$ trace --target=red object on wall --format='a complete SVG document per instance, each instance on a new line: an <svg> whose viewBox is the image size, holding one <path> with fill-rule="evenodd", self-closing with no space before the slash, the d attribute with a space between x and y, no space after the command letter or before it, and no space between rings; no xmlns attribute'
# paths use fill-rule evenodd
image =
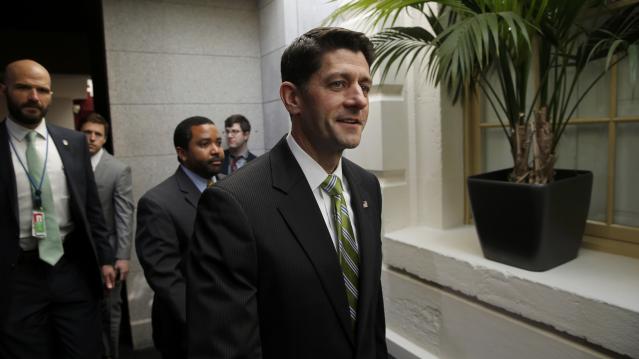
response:
<svg viewBox="0 0 639 359"><path fill-rule="evenodd" d="M74 99L73 102L74 126L78 131L86 118L90 113L94 112L94 103L93 98L87 88L86 98L82 99Z"/></svg>

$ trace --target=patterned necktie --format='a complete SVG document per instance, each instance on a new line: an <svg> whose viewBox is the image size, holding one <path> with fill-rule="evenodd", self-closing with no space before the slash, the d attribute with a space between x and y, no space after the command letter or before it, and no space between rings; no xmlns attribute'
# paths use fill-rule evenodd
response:
<svg viewBox="0 0 639 359"><path fill-rule="evenodd" d="M237 163L241 157L235 157L231 156L231 173L235 173L238 169L238 167Z"/></svg>
<svg viewBox="0 0 639 359"><path fill-rule="evenodd" d="M50 182L46 172L43 177L44 165L36 150L35 141L37 134L35 131L31 131L26 135L27 147L26 153L28 172L37 185L42 178L41 191L41 200L42 210L45 214L46 237L38 240L39 257L44 261L54 266L62 256L64 251L60 235ZM32 196L35 196L35 189L32 188ZM40 211L40 208L35 209Z"/></svg>
<svg viewBox="0 0 639 359"><path fill-rule="evenodd" d="M342 268L343 276L349 308L349 311L353 326L356 322L358 298L358 288L359 258L358 249L351 223L347 206L343 196L343 190L341 180L335 175L329 175L320 186L331 198L335 213L335 227L338 240L337 242L339 262Z"/></svg>
<svg viewBox="0 0 639 359"><path fill-rule="evenodd" d="M209 179L207 182L207 188L209 188L213 187L215 183L213 179Z"/></svg>

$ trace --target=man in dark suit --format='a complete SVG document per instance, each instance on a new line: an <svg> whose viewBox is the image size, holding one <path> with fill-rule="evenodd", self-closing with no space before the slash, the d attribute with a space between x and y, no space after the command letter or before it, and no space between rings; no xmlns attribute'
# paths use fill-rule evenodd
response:
<svg viewBox="0 0 639 359"><path fill-rule="evenodd" d="M250 123L246 117L240 114L235 114L228 117L225 121L225 133L228 148L224 151L225 155L224 161L218 178L222 179L235 172L249 162L257 157L248 150L248 141L250 136L251 128Z"/></svg>
<svg viewBox="0 0 639 359"><path fill-rule="evenodd" d="M284 52L281 63L282 81L280 95L292 121L292 131L267 153L203 194L199 203L194 232L187 262L187 293L189 348L189 358L356 359L387 358L384 314L380 281L381 265L381 197L379 183L375 176L342 157L343 149L357 147L368 116L368 94L372 83L369 68L373 56L371 43L363 34L339 28L319 28L310 31L295 40Z"/></svg>
<svg viewBox="0 0 639 359"><path fill-rule="evenodd" d="M5 81L0 90L6 97L9 115L0 126L0 227L3 233L0 243L0 282L4 283L0 296L0 358L100 358L100 320L98 304L103 292L102 275L109 290L113 285L114 271L111 265L113 256L107 240L107 233L91 166L85 138L81 133L49 124L45 118L52 96L50 75L44 67L32 60L21 60L10 63L5 69Z"/></svg>
<svg viewBox="0 0 639 359"><path fill-rule="evenodd" d="M116 271L116 281L114 287L102 303L102 340L104 351L104 358L110 359L119 357L119 341L122 310L122 288L129 271L129 262L131 247L134 204L133 205L131 168L108 153L103 147L107 140L109 125L105 118L96 112L89 114L82 125L81 130L86 136L91 158L91 162L108 231L109 244L115 255L114 267Z"/></svg>
<svg viewBox="0 0 639 359"><path fill-rule="evenodd" d="M191 238L198 200L202 191L211 185L222 164L224 155L217 129L210 119L202 117L190 117L181 122L177 127L174 134L174 144L180 164L175 174L147 192L138 202L136 244L137 255L143 268L146 279L155 293L152 311L153 338L155 346L165 359L172 358L184 358L186 351L186 324L184 258Z"/></svg>

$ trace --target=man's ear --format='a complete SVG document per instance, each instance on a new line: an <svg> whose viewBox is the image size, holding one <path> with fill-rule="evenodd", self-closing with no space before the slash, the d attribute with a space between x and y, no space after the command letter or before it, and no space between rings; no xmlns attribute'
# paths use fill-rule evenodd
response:
<svg viewBox="0 0 639 359"><path fill-rule="evenodd" d="M5 84L0 82L0 94L6 94L6 88L7 88Z"/></svg>
<svg viewBox="0 0 639 359"><path fill-rule="evenodd" d="M294 84L287 81L283 81L280 86L280 96L283 103L285 107L291 116L301 113L302 102L301 95L301 90Z"/></svg>
<svg viewBox="0 0 639 359"><path fill-rule="evenodd" d="M187 157L187 153L183 148L179 147L175 147L177 155L180 161L181 162L185 162L188 156Z"/></svg>

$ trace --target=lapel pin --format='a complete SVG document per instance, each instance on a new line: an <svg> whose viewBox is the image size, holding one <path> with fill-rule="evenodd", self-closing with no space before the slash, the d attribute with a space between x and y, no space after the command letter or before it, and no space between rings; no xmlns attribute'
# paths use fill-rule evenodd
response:
<svg viewBox="0 0 639 359"><path fill-rule="evenodd" d="M362 206L363 204L363 208L368 208L368 203L365 199L365 201L363 201Z"/></svg>
<svg viewBox="0 0 639 359"><path fill-rule="evenodd" d="M64 146L68 146L69 143L68 142L66 139L63 139L62 142Z"/></svg>

